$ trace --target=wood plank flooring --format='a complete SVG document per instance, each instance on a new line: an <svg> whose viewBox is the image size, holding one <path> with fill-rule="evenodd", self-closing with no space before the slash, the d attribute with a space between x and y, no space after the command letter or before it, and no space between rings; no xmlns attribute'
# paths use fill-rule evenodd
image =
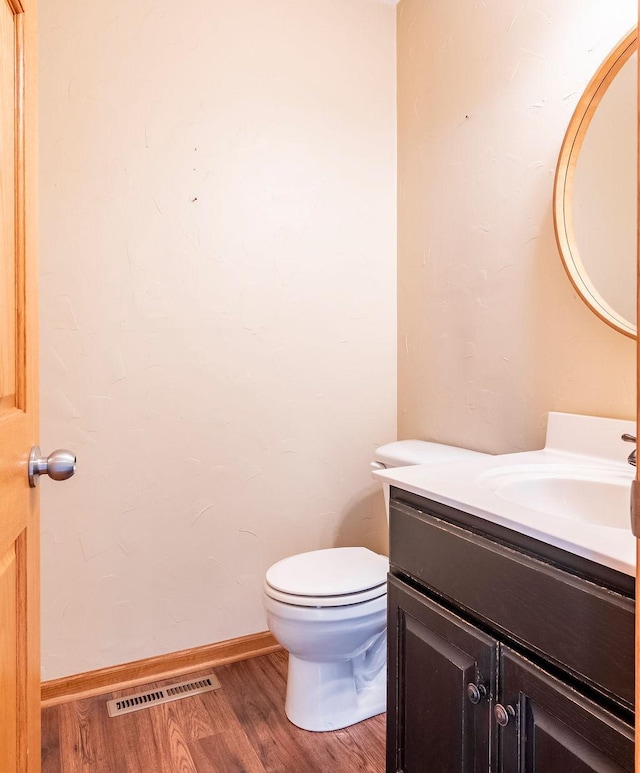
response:
<svg viewBox="0 0 640 773"><path fill-rule="evenodd" d="M385 714L345 729L329 733L312 733L301 730L289 723L284 714L287 659L285 651L271 654L212 669L222 684L222 689L114 718L108 716L105 702L113 697L122 697L167 683L161 682L51 707L42 711L42 773L361 773L384 773ZM211 669L180 677L181 681L211 673Z"/></svg>

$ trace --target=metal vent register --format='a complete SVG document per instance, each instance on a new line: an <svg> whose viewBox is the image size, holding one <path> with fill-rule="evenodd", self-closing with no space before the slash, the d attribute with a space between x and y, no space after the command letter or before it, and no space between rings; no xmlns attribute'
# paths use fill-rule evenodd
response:
<svg viewBox="0 0 640 773"><path fill-rule="evenodd" d="M162 688L117 699L113 699L107 702L108 716L113 717L147 708L151 706L174 701L194 695L216 690L221 687L219 680L213 674L200 679L168 685Z"/></svg>

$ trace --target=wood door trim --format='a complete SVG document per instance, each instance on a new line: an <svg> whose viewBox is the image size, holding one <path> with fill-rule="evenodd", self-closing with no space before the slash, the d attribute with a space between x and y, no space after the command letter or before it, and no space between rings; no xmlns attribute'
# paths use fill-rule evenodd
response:
<svg viewBox="0 0 640 773"><path fill-rule="evenodd" d="M636 708L635 717L635 773L640 773L640 614L636 614L635 623L635 704ZM640 55L638 61L638 91L639 95L637 129L638 150L637 159L639 176L638 177L637 206L638 215L637 224L637 239L636 243L637 253L636 291L637 299L637 308L640 313ZM640 414L640 334L636 341L636 436L638 421ZM636 588L640 587L640 539L636 539ZM636 467L636 481L640 481L640 468ZM640 1L638 7L638 13L640 17Z"/></svg>
<svg viewBox="0 0 640 773"><path fill-rule="evenodd" d="M41 706L45 708L62 703L177 676L205 668L215 667L271 653L282 649L271 633L267 631L220 642L78 674L47 681L42 683L41 692Z"/></svg>

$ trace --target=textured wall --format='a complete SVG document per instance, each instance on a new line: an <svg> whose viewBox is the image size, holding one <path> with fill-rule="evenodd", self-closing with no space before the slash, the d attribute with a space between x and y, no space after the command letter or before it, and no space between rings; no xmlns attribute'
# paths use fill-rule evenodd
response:
<svg viewBox="0 0 640 773"><path fill-rule="evenodd" d="M195 0L180 4L166 0L50 0L42 5L40 22L41 162L42 449L67 446L79 453L79 474L66 485L43 484L43 674L46 679L265 630L260 589L265 568L286 554L334 545L364 544L381 549L386 531L379 487L371 482L368 465L374 447L395 437L395 5L374 0Z"/></svg>
<svg viewBox="0 0 640 773"><path fill-rule="evenodd" d="M541 446L547 411L555 410L625 418L635 416L635 344L601 322L578 298L565 275L554 240L551 207L555 164L568 121L581 93L602 60L637 20L636 0L607 3L597 0L491 0L485 3L474 0L402 0L398 6L399 214L399 436L419 436L493 452L508 452Z"/></svg>

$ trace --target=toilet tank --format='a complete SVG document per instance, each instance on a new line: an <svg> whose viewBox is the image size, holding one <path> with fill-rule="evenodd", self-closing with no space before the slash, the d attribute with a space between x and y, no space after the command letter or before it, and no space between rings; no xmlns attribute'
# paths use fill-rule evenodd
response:
<svg viewBox="0 0 640 773"><path fill-rule="evenodd" d="M487 455L467 449L433 442L417 440L403 440L389 443L376 449L371 466L372 470L377 470L395 467L430 464L435 464ZM389 507L390 485L383 483L387 521L389 517Z"/></svg>

